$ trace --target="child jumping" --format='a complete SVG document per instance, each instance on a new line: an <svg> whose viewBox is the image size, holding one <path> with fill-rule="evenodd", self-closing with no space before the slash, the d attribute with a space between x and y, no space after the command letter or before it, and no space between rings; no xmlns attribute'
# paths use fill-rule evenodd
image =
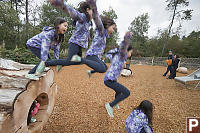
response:
<svg viewBox="0 0 200 133"><path fill-rule="evenodd" d="M75 24L75 28L74 32L68 42L68 54L66 59L53 60L45 62L41 62L40 65L42 67L38 67L38 71L41 73L42 73L45 66L53 66L60 65L65 66L74 65L81 64L79 63L70 61L73 55L77 55L82 56L82 48L88 48L88 42L90 34L90 30L89 27L91 26L92 14L92 9L89 3L85 2L81 2L79 5L79 6L78 10L76 10L67 5L67 3L62 0L50 0L51 4L64 10L73 20L74 26Z"/></svg>
<svg viewBox="0 0 200 133"><path fill-rule="evenodd" d="M104 79L104 84L115 91L115 99L110 103L106 103L105 106L108 113L110 117L114 117L113 112L113 107L116 106L116 108L119 108L118 103L122 101L130 95L130 91L125 87L119 83L118 84L117 80L120 75L121 71L123 68L124 63L126 59L127 58L131 57L132 52L132 48L129 44L131 36L130 32L127 32L124 37L124 41L121 42L120 47L121 48L116 48L109 51L106 55L111 61L111 63L110 67L106 73Z"/></svg>
<svg viewBox="0 0 200 133"><path fill-rule="evenodd" d="M116 24L113 20L106 16L101 16L101 19L97 11L97 9L96 2L93 0L88 0L86 1L92 5L93 13L93 17L96 27L96 32L94 38L90 47L87 51L86 54L86 58L81 58L80 56L76 55L73 56L71 61L78 62L80 62L87 65L88 66L93 69L92 71L88 71L88 74L90 78L91 74L97 72L102 73L106 72L107 68L107 66L102 59L101 59L105 49L106 45L106 41L107 37L113 33L116 26Z"/></svg>
<svg viewBox="0 0 200 133"><path fill-rule="evenodd" d="M50 48L54 49L54 55L55 59L59 59L59 55L60 43L64 41L64 33L66 32L68 24L65 19L59 17L55 19L54 23L54 27L47 27L49 26L44 27L42 32L33 37L28 40L26 44L29 50L40 59L41 59L41 62L43 62L50 58L49 53L48 55L49 51ZM25 76L28 78L36 80L40 80L39 79L36 75L35 77L35 72L37 75L36 69L37 69L39 64L37 64L34 68L30 70L28 74Z"/></svg>
<svg viewBox="0 0 200 133"><path fill-rule="evenodd" d="M126 120L125 127L128 132L129 133L153 133L153 131L151 127L152 125L152 116L153 106L151 102L147 100L145 100L141 102L140 105L133 110Z"/></svg>

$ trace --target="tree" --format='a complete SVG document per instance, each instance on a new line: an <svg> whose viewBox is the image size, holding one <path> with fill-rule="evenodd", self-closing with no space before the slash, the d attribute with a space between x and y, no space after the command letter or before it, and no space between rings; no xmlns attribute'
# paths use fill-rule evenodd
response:
<svg viewBox="0 0 200 133"><path fill-rule="evenodd" d="M161 56L163 56L164 50L166 46L166 44L168 40L169 36L171 32L172 27L175 19L176 18L180 20L191 20L192 15L191 15L193 10L185 9L187 10L179 9L179 8L183 7L187 7L189 4L190 3L186 0L167 0L165 1L169 4L167 4L167 8L165 8L169 11L172 11L173 12L171 20L168 31L168 34L166 38L166 43L164 43ZM181 23L180 24L181 26Z"/></svg>
<svg viewBox="0 0 200 133"><path fill-rule="evenodd" d="M148 32L148 30L150 26L149 27L149 23L148 19L149 19L148 13L145 13L135 18L131 23L129 27L129 29L133 34L133 36L131 40L131 43L134 47L135 48L144 52L146 48L145 47L145 42L147 41L148 37L146 36Z"/></svg>
<svg viewBox="0 0 200 133"><path fill-rule="evenodd" d="M16 11L12 8L10 8L10 3L5 2L1 3L0 1L0 10L2 13L0 15L0 42L1 44L4 39L6 45L4 46L9 49L15 48L16 43L18 40L17 41L18 36L17 27L20 23L20 21Z"/></svg>

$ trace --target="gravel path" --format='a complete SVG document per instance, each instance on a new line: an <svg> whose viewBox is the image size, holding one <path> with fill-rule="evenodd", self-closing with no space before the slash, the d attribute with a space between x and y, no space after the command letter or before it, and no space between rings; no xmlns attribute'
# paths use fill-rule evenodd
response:
<svg viewBox="0 0 200 133"><path fill-rule="evenodd" d="M114 99L114 91L104 85L103 80L104 74L95 74L89 79L86 73L88 66L82 65L80 66L65 66L60 72L55 74L55 80L59 88L54 110L47 124L43 129L42 133L124 133L126 132L124 127L125 121L132 109L139 105L142 100L150 100L154 104L153 127L155 133L185 133L185 121L186 117L200 116L200 90L189 90L180 85L176 86L175 80L165 79L167 78L162 76L167 67L155 66L135 65L130 67L134 71L134 75L130 77L120 77L118 81L130 89L131 94L129 97L119 104L120 108L119 110L114 109L114 118L109 117L105 109L104 104ZM178 73L177 76L182 76L183 74Z"/></svg>

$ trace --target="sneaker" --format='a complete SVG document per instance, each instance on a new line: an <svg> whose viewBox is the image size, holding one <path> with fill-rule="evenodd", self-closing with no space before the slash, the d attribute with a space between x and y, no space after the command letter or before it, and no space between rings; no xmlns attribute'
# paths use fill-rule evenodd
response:
<svg viewBox="0 0 200 133"><path fill-rule="evenodd" d="M81 57L77 55L74 55L71 60L71 61L76 62L81 62Z"/></svg>
<svg viewBox="0 0 200 133"><path fill-rule="evenodd" d="M35 74L28 74L24 76L27 78L33 80L39 80L39 76L38 78Z"/></svg>
<svg viewBox="0 0 200 133"><path fill-rule="evenodd" d="M108 102L107 104L106 102L105 107L110 117L114 117L113 113L113 109Z"/></svg>
<svg viewBox="0 0 200 133"><path fill-rule="evenodd" d="M44 73L45 65L44 61L41 61L36 70L36 74L41 74L43 71Z"/></svg>
<svg viewBox="0 0 200 133"><path fill-rule="evenodd" d="M31 123L37 122L36 121L36 119L32 117L31 119Z"/></svg>
<svg viewBox="0 0 200 133"><path fill-rule="evenodd" d="M87 70L87 72L90 79L92 72L91 74L91 70Z"/></svg>
<svg viewBox="0 0 200 133"><path fill-rule="evenodd" d="M116 109L120 109L119 105L117 103L115 106Z"/></svg>
<svg viewBox="0 0 200 133"><path fill-rule="evenodd" d="M57 65L56 70L58 72L62 69L62 65Z"/></svg>

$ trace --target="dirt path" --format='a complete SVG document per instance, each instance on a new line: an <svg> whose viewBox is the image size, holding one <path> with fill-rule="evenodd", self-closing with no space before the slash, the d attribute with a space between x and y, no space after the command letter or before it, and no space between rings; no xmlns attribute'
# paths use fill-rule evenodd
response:
<svg viewBox="0 0 200 133"><path fill-rule="evenodd" d="M106 87L103 82L104 74L95 74L89 79L86 73L87 68L84 64L80 66L68 66L63 68L60 72L55 74L55 81L59 87L58 94L54 111L42 132L43 133L122 133L126 132L124 127L126 119L134 107L138 106L142 100L150 100L154 104L155 108L154 110L153 127L155 133L180 133L185 132L185 121L186 117L200 116L200 90L189 90L175 84L174 80L170 80L162 76L162 75L167 68L158 66L151 66L135 65L130 68L135 72L133 76L128 78L120 77L118 81L127 87L131 91L131 95L125 100L119 104L121 110L114 110L114 117L113 119L109 117L105 109L104 104L114 99L114 91ZM176 74L181 77L184 74Z"/></svg>

